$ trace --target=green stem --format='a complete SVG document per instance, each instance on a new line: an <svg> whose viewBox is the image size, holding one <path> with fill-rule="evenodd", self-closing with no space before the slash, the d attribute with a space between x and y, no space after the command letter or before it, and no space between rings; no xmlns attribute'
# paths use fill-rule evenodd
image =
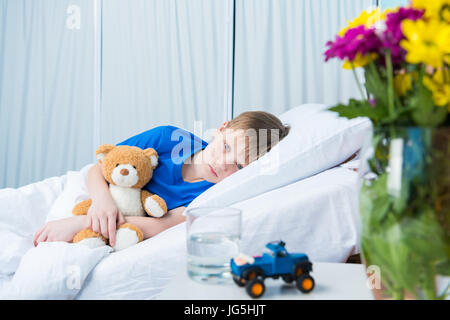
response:
<svg viewBox="0 0 450 320"><path fill-rule="evenodd" d="M450 72L449 70L444 69L440 72L442 72L443 76L444 83L450 83L450 78L449 80L448 76Z"/></svg>
<svg viewBox="0 0 450 320"><path fill-rule="evenodd" d="M379 83L383 82L382 78L374 61L370 55L369 56L369 65L368 65L372 74L376 77L376 81ZM390 113L388 118L383 121L382 119L380 122L380 124L386 123L388 124L392 122L394 118L395 117L391 114ZM391 86L393 90L393 83ZM391 130L391 133L393 133L393 130Z"/></svg>
<svg viewBox="0 0 450 320"><path fill-rule="evenodd" d="M373 60L369 55L369 66L372 70L373 73L377 76L377 80L380 80L380 76Z"/></svg>
<svg viewBox="0 0 450 320"><path fill-rule="evenodd" d="M388 104L389 115L391 119L394 119L395 115L394 100L394 95L393 74L393 68L392 63L391 54L390 50L386 50L386 68L388 84L387 88Z"/></svg>
<svg viewBox="0 0 450 320"><path fill-rule="evenodd" d="M436 276L436 272L434 267L432 266L427 267L429 268L425 268L421 285L421 288L424 295L424 298L428 300L435 300L437 299L435 278Z"/></svg>
<svg viewBox="0 0 450 320"><path fill-rule="evenodd" d="M388 106L389 118L393 121L395 118L395 111L394 98L395 92L394 94L393 74L393 70L391 54L390 50L386 50L386 69L388 84L387 88ZM396 134L395 130L392 123L388 126L390 127L391 139L395 138Z"/></svg>
<svg viewBox="0 0 450 320"><path fill-rule="evenodd" d="M448 298L450 298L450 284L448 284L446 288L441 295L442 296L437 297L439 298L437 299L444 300Z"/></svg>
<svg viewBox="0 0 450 320"><path fill-rule="evenodd" d="M404 290L402 289L394 289L394 291L392 293L392 298L395 300L403 300L404 298Z"/></svg>
<svg viewBox="0 0 450 320"><path fill-rule="evenodd" d="M423 84L423 79L425 72L425 65L422 65L419 70L419 80L418 82L419 90L422 90L424 85Z"/></svg>
<svg viewBox="0 0 450 320"><path fill-rule="evenodd" d="M351 63L352 71L353 75L357 85L359 91L363 100L365 101L367 100L365 95L364 94L361 84L358 77L356 73L355 67L354 67L353 63Z"/></svg>

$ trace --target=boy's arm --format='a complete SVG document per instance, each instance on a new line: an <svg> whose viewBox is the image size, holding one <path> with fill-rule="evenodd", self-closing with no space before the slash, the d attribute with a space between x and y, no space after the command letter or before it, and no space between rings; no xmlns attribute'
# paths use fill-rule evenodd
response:
<svg viewBox="0 0 450 320"><path fill-rule="evenodd" d="M92 220L92 230L101 233L105 238L109 238L111 246L115 244L115 232L117 224L121 224L125 222L122 214L117 207L111 195L107 181L104 179L100 163L97 163L89 169L88 175L86 183L87 183L88 192L92 200L92 204L89 209L88 214Z"/></svg>
<svg viewBox="0 0 450 320"><path fill-rule="evenodd" d="M101 198L105 198L109 196L113 200L109 192L108 182L104 178L102 172L100 163L97 163L89 169L86 183L87 185L88 191L93 201L95 201Z"/></svg>
<svg viewBox="0 0 450 320"><path fill-rule="evenodd" d="M182 206L169 210L166 215L160 218L147 217L133 216L128 216L125 218L126 222L134 225L140 228L143 233L144 239L147 239L154 236L159 233L169 228L185 221L185 217L182 214L186 208Z"/></svg>

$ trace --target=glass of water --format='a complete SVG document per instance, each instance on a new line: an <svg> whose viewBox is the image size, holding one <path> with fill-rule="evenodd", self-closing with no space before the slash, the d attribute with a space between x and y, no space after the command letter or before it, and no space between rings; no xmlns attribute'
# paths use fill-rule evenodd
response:
<svg viewBox="0 0 450 320"><path fill-rule="evenodd" d="M232 279L230 271L230 259L239 255L239 242L241 235L241 210L235 208L207 207L199 207L186 210L187 240L187 271L190 278L199 282L214 283L221 283L228 282Z"/></svg>

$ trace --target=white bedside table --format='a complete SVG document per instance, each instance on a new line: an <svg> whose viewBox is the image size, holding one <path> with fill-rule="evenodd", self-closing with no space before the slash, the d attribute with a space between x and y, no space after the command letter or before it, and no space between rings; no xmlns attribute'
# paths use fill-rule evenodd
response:
<svg viewBox="0 0 450 320"><path fill-rule="evenodd" d="M327 263L313 263L313 271L311 274L315 281L315 287L312 292L305 294L296 289L295 284L287 284L280 278L276 280L269 278L265 279L266 290L264 294L259 300L263 299L272 300L339 300L343 299L348 300L372 300L373 296L366 284L366 279L365 266L361 264ZM201 284L190 279L187 275L185 264L177 272L176 276L162 292L158 298L160 300L254 300L246 294L245 287L238 287L232 280L226 284Z"/></svg>

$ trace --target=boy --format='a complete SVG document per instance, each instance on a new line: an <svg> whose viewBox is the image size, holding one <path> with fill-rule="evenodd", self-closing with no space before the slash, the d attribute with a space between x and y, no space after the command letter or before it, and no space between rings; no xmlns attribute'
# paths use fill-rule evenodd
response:
<svg viewBox="0 0 450 320"><path fill-rule="evenodd" d="M166 201L168 213L161 218L130 216L124 217L115 204L110 193L108 184L101 173L101 165L97 163L90 169L87 179L87 185L92 201L88 214L49 222L35 234L34 242L35 246L42 241L71 241L76 233L85 228L90 228L94 231L100 233L109 240L111 247L115 244L116 228L122 224L128 222L140 228L143 233L145 240L167 229L184 221L183 211L198 195L235 172L243 168L270 150L274 145L288 134L290 127L282 124L276 116L263 111L252 111L243 113L230 121L226 121L215 132L212 140L209 144L185 130L171 126L160 126L144 132L117 144L135 146L143 149L152 147L157 151L159 158L159 164L154 171L152 179L144 188L153 193L157 194ZM181 157L174 151L181 145L177 139L182 138L182 146L188 147Z"/></svg>

